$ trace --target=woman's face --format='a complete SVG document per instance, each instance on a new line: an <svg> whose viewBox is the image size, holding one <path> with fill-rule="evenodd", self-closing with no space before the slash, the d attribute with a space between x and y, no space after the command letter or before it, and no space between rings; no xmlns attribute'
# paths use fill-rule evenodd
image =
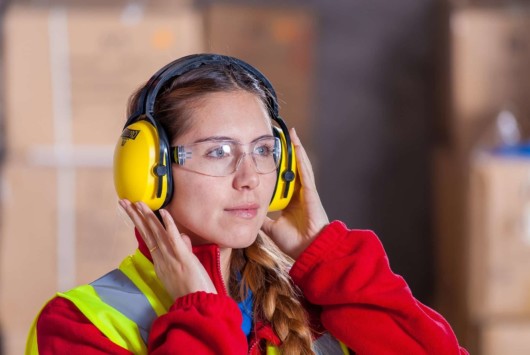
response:
<svg viewBox="0 0 530 355"><path fill-rule="evenodd" d="M257 173L251 157L246 154L235 172L227 176L215 177L204 175L186 169L173 164L174 191L172 201L165 207L173 217L180 232L188 234L194 245L209 243L215 243L221 247L236 248L244 248L253 243L266 215L276 181L276 171L266 174ZM261 100L256 95L242 91L226 92L208 94L195 107L191 115L191 129L174 141L173 146L190 144L200 141L222 137L227 140L247 144L262 136L272 136L272 129L267 110Z"/></svg>

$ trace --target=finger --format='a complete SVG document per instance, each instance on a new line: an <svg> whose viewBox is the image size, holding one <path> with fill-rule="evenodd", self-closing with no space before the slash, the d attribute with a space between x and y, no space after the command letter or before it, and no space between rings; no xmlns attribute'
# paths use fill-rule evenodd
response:
<svg viewBox="0 0 530 355"><path fill-rule="evenodd" d="M156 243L153 239L152 234L143 216L136 206L126 199L123 199L119 201L120 206L123 208L138 230L144 242L148 248L152 248Z"/></svg>
<svg viewBox="0 0 530 355"><path fill-rule="evenodd" d="M182 256L184 252L191 252L191 242L190 238L180 233L170 213L166 209L161 209L160 212L168 233L169 238L168 242L171 244L173 249L176 254Z"/></svg>
<svg viewBox="0 0 530 355"><path fill-rule="evenodd" d="M167 235L168 234L166 230L158 218L155 214L145 203L141 202L137 202L136 205L143 214L147 224L152 232L153 240L154 244L148 246L152 248L156 245L160 249L161 253L165 255L168 251L173 249L170 244L169 239Z"/></svg>
<svg viewBox="0 0 530 355"><path fill-rule="evenodd" d="M161 216L165 226L166 230L171 234L179 234L178 228L176 226L173 219L168 211L164 209L160 209L159 212Z"/></svg>
<svg viewBox="0 0 530 355"><path fill-rule="evenodd" d="M295 147L295 152L298 163L299 161L298 167L300 175L301 184L305 187L315 187L314 175L311 163L307 154L294 128L291 129L292 140Z"/></svg>
<svg viewBox="0 0 530 355"><path fill-rule="evenodd" d="M314 175L312 165L305 149L302 144L300 139L295 129L292 127L293 139L293 143L295 146L296 155L298 160L301 164L302 172L307 181L309 179L314 180Z"/></svg>

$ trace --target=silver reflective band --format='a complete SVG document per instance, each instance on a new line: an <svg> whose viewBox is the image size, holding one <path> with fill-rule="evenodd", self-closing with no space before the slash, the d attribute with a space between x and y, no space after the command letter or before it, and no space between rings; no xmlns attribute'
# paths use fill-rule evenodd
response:
<svg viewBox="0 0 530 355"><path fill-rule="evenodd" d="M145 344L147 344L150 330L153 322L157 316L147 298L121 270L115 269L90 284L94 289L103 302L116 309L129 319L137 324L141 336Z"/></svg>
<svg viewBox="0 0 530 355"><path fill-rule="evenodd" d="M313 342L312 347L313 351L318 355L344 355L344 352L339 343L334 337L332 337L330 333L326 333L320 337L315 341Z"/></svg>

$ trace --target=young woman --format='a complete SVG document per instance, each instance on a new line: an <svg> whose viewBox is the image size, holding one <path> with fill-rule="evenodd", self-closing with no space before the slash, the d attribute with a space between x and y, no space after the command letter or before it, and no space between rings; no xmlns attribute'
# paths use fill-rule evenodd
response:
<svg viewBox="0 0 530 355"><path fill-rule="evenodd" d="M347 229L340 221L329 221L318 195L310 162L294 129L284 133L288 138L277 137L271 121L278 120L276 97L270 83L256 70L238 59L216 55L197 55L181 58L160 71L130 100L128 125L150 115L163 130L154 137L166 134L170 148L161 146L161 154L168 150L173 162L170 172L156 168L158 179L167 178L168 186L157 190L157 197L164 191L167 196L161 208L123 198L118 202L135 224L139 246L137 252L124 260L120 267L94 282L57 295L43 309L36 320L28 340L27 353L53 354L59 353L106 354L150 353L157 354L345 354L464 354L447 322L437 313L415 300L404 280L390 270L385 252L376 236L371 231ZM294 145L297 165L297 181L292 200L275 221L267 217L271 199L284 175L278 172L290 138ZM143 134L131 125L124 130L121 144L125 145ZM160 159L160 166L167 166L165 159Z"/></svg>

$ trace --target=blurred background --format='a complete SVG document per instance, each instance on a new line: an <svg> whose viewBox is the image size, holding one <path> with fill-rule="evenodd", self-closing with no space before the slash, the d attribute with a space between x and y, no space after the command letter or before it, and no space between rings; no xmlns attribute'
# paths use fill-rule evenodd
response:
<svg viewBox="0 0 530 355"><path fill-rule="evenodd" d="M47 299L78 284L90 282L118 265L136 246L131 227L119 213L112 180L112 152L125 120L125 107L129 95L163 65L177 57L196 52L217 52L242 58L261 69L277 88L283 118L298 131L311 157L316 173L319 190L330 219L343 219L350 228L373 229L382 240L394 271L404 276L417 298L446 316L462 344L474 354L530 354L530 150L528 145L530 112L530 1L489 0L414 0L330 1L320 0L214 1L171 0L1 1L2 19L0 127L1 166L0 247L0 354L22 354L30 324Z"/></svg>

